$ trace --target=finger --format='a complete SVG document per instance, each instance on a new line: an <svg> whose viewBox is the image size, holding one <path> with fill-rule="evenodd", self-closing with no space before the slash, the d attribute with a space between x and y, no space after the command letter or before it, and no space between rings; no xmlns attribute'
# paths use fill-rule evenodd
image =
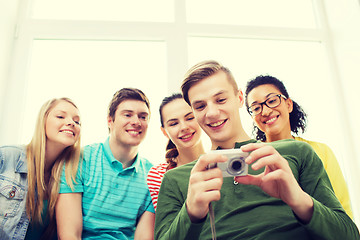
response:
<svg viewBox="0 0 360 240"><path fill-rule="evenodd" d="M260 175L254 175L238 176L234 177L234 180L239 183L241 184L248 185L253 185L260 186L261 184L261 179L263 174L258 174Z"/></svg>
<svg viewBox="0 0 360 240"><path fill-rule="evenodd" d="M224 162L228 159L224 156L219 154L211 153L207 153L209 154L205 154L200 157L195 165L192 170L192 172L197 172L204 171L208 169L209 164L213 164L219 162Z"/></svg>
<svg viewBox="0 0 360 240"><path fill-rule="evenodd" d="M245 145L244 145L240 147L241 150L245 152L250 152L260 148L267 145L266 143L250 143Z"/></svg>
<svg viewBox="0 0 360 240"><path fill-rule="evenodd" d="M272 146L265 144L261 145L258 145L255 150L253 150L250 154L245 160L247 164L250 164L262 158L273 155L276 155L280 157L280 155Z"/></svg>
<svg viewBox="0 0 360 240"><path fill-rule="evenodd" d="M276 156L272 155L268 155L268 156L261 157L261 158L257 160L254 164L252 164L251 168L256 171L262 168L267 167L268 167L270 171L273 171L280 168L280 169L284 169L285 167L284 163Z"/></svg>
<svg viewBox="0 0 360 240"><path fill-rule="evenodd" d="M205 182L213 180L222 182L223 180L222 173L220 169L218 168L213 168L215 169L210 169L206 171L196 172L195 172L190 175L189 182L190 185L200 184L204 184Z"/></svg>

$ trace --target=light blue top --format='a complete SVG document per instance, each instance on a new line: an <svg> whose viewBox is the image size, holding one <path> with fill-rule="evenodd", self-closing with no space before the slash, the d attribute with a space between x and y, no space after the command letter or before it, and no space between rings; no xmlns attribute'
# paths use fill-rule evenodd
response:
<svg viewBox="0 0 360 240"><path fill-rule="evenodd" d="M74 191L67 185L63 173L61 181L60 193L82 192L83 226L82 239L133 239L136 225L142 214L146 211L155 213L146 181L147 174L153 164L147 160L138 156L130 167L123 169L122 165L119 161L115 159L110 149L109 138L103 143L98 143L90 145L84 147L83 156L83 160L79 167Z"/></svg>
<svg viewBox="0 0 360 240"><path fill-rule="evenodd" d="M24 146L2 146L0 149L0 240L13 239L17 239L21 240L25 238L26 232L29 224L29 220L26 214L26 195L28 187L27 178L26 150Z"/></svg>

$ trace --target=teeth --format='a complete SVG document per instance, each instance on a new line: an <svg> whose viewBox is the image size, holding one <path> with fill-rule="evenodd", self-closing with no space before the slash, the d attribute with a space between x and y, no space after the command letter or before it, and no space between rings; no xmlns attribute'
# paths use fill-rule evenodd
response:
<svg viewBox="0 0 360 240"><path fill-rule="evenodd" d="M265 122L266 124L274 122L277 118L278 117L274 117L270 119Z"/></svg>
<svg viewBox="0 0 360 240"><path fill-rule="evenodd" d="M66 130L61 131L65 133L72 134L73 136L74 133L72 131Z"/></svg>
<svg viewBox="0 0 360 240"><path fill-rule="evenodd" d="M135 131L128 131L129 133L133 135L136 135L141 134L139 132Z"/></svg>
<svg viewBox="0 0 360 240"><path fill-rule="evenodd" d="M223 121L217 121L219 122L208 124L212 127L216 127L219 126L223 123L225 122Z"/></svg>
<svg viewBox="0 0 360 240"><path fill-rule="evenodd" d="M187 134L189 135L185 135L180 138L182 139L187 139L191 137L193 135L191 134Z"/></svg>

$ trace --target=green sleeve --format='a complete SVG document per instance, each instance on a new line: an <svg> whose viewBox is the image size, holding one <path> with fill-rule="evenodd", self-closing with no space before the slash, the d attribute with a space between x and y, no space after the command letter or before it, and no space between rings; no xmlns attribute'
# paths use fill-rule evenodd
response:
<svg viewBox="0 0 360 240"><path fill-rule="evenodd" d="M192 223L187 213L185 201L186 201L186 192L182 192L176 183L176 181L172 181L170 177L168 178L167 174L165 174L162 182L159 194L157 207L156 211L155 228L155 239L162 240L170 240L175 239L179 240L198 239L202 229L204 222L196 224ZM183 181L187 184L186 179Z"/></svg>
<svg viewBox="0 0 360 240"><path fill-rule="evenodd" d="M301 165L299 175L300 185L308 194L312 196L314 204L314 210L312 218L310 222L304 226L316 239L360 239L359 232L355 224L345 212L335 195L326 172L320 159L312 149L308 147L308 148L301 152L304 154L303 159L305 159Z"/></svg>

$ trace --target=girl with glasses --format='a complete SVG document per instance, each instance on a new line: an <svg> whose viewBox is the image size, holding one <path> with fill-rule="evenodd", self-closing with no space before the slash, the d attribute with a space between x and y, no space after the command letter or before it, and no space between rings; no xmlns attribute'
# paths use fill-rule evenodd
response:
<svg viewBox="0 0 360 240"><path fill-rule="evenodd" d="M348 215L352 218L350 199L345 180L341 171L340 167L334 154L330 148L325 144L313 141L306 140L298 136L299 133L304 133L306 129L307 115L297 103L291 99L283 83L278 79L272 76L262 76L260 75L248 82L246 87L245 96L245 102L248 112L252 116L254 123L253 133L256 139L265 142L271 142L284 139L294 139L298 141L306 142L311 145L322 161L329 177L335 193Z"/></svg>

